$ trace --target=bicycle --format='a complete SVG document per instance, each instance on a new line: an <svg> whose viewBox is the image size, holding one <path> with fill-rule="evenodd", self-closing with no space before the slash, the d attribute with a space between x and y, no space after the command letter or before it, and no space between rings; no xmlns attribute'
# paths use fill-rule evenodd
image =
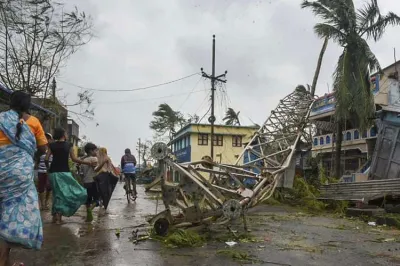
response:
<svg viewBox="0 0 400 266"><path fill-rule="evenodd" d="M126 192L126 195L128 203L132 202L130 201L135 201L137 198L136 187L132 190L131 185L131 181L133 186L137 186L133 180L135 179L135 174L125 174L125 183L124 188Z"/></svg>

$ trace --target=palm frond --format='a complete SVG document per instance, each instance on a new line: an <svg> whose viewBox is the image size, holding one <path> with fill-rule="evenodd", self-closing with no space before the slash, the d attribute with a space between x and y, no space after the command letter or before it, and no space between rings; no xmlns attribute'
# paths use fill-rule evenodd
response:
<svg viewBox="0 0 400 266"><path fill-rule="evenodd" d="M239 117L240 111L236 113L233 108L228 108L228 109L224 118L223 117L223 121L225 121L225 125L240 125Z"/></svg>
<svg viewBox="0 0 400 266"><path fill-rule="evenodd" d="M377 0L371 0L371 2L364 4L364 6L360 9L358 9L357 16L357 24L358 32L360 33L368 27L372 25L377 21L375 20L381 16L379 7L377 3Z"/></svg>
<svg viewBox="0 0 400 266"><path fill-rule="evenodd" d="M378 41L383 35L386 29L386 27L390 25L395 26L400 25L400 17L394 13L390 11L387 15L383 16L381 16L377 19L375 23L363 29L360 29L360 35L362 36L366 34L367 38L372 38L375 40L373 41Z"/></svg>
<svg viewBox="0 0 400 266"><path fill-rule="evenodd" d="M310 1L304 0L301 5L301 8L310 8L313 13L317 16L329 23L336 23L340 20L339 19L333 9L333 5L331 4L335 1L324 0L314 1Z"/></svg>
<svg viewBox="0 0 400 266"><path fill-rule="evenodd" d="M367 61L369 72L377 71L381 71L381 67L379 62L375 55L371 50L366 40L360 38L359 43L359 51L361 55L365 56L366 61Z"/></svg>
<svg viewBox="0 0 400 266"><path fill-rule="evenodd" d="M317 35L321 38L326 38L334 40L336 42L342 46L345 44L346 34L340 30L333 26L325 23L318 23L314 26L314 30Z"/></svg>
<svg viewBox="0 0 400 266"><path fill-rule="evenodd" d="M352 99L348 84L350 79L350 56L346 48L345 48L343 52L340 56L335 70L333 75L334 83L333 82L334 88L334 92L336 100L336 104L335 115L336 121L345 121L346 117L349 117L349 107Z"/></svg>

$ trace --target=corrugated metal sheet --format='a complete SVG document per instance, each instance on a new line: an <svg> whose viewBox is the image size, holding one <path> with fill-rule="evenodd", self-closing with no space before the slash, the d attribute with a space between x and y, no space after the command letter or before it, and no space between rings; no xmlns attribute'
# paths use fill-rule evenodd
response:
<svg viewBox="0 0 400 266"><path fill-rule="evenodd" d="M350 200L361 201L367 202L369 200L380 196L392 194L400 195L400 179L387 179L385 180L372 180L360 182L348 183L341 183L325 185L321 186L321 192L320 199Z"/></svg>
<svg viewBox="0 0 400 266"><path fill-rule="evenodd" d="M31 108L37 110L50 114L54 116L58 116L55 113L39 105L32 102L31 104ZM0 85L0 90L8 94L12 94L10 93L14 92L1 84Z"/></svg>

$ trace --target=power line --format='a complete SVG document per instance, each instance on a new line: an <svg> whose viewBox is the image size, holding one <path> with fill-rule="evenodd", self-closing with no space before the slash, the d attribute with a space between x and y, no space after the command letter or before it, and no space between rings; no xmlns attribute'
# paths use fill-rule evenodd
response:
<svg viewBox="0 0 400 266"><path fill-rule="evenodd" d="M178 110L182 109L182 108L192 94L197 86L198 86L199 82L203 79L202 78L201 76L200 78L192 89L191 91L186 98L179 108Z"/></svg>
<svg viewBox="0 0 400 266"><path fill-rule="evenodd" d="M162 83L149 86L136 88L132 89L119 89L115 90L107 89L101 89L85 87L80 85L75 84L65 81L61 80L57 80L59 81L66 84L82 89L91 91L106 92L128 92L135 91L144 90L148 89L162 86L177 82L191 77L197 75L201 74L199 73L195 73L190 75L177 79Z"/></svg>
<svg viewBox="0 0 400 266"><path fill-rule="evenodd" d="M133 103L147 101L159 99L169 98L172 97L179 96L196 93L199 92L203 92L206 90L198 90L188 93L175 94L159 97L149 98L136 100L128 101L124 101L106 102L94 102L94 104L112 104L129 103Z"/></svg>

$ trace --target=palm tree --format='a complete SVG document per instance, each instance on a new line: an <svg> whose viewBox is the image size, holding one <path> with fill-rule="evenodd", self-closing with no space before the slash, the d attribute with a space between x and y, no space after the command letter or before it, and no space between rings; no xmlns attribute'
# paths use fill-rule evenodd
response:
<svg viewBox="0 0 400 266"><path fill-rule="evenodd" d="M314 96L315 94L316 87L319 76L322 63L323 57L327 48L329 38L325 38L323 45L321 49L317 63L316 71L315 72L312 85L311 88L311 95Z"/></svg>
<svg viewBox="0 0 400 266"><path fill-rule="evenodd" d="M317 23L314 27L315 33L322 38L327 38L332 40L343 48L343 52L340 56L335 70L333 74L334 82L334 91L336 102L335 120L337 125L336 130L336 140L335 177L340 177L340 166L342 134L342 130L346 120L351 118L358 122L358 128L364 129L371 125L371 118L374 113L374 106L373 97L370 84L370 73L374 70L380 70L379 62L366 41L371 39L377 41L382 37L385 30L388 25L400 25L400 17L391 12L385 15L381 14L376 0L371 0L360 9L356 10L353 0L317 0L315 1L303 1L302 8L310 8L314 14L322 19L323 23Z"/></svg>
<svg viewBox="0 0 400 266"><path fill-rule="evenodd" d="M225 121L225 125L229 125L232 126L236 125L240 126L240 122L239 117L240 111L236 113L233 108L228 108L228 109L224 118L223 117L223 121Z"/></svg>
<svg viewBox="0 0 400 266"><path fill-rule="evenodd" d="M177 128L185 125L186 121L181 113L172 109L168 104L164 103L165 104L160 104L158 110L153 113L154 120L150 122L150 128L155 131L158 136L163 136L168 133L170 141L172 140Z"/></svg>

